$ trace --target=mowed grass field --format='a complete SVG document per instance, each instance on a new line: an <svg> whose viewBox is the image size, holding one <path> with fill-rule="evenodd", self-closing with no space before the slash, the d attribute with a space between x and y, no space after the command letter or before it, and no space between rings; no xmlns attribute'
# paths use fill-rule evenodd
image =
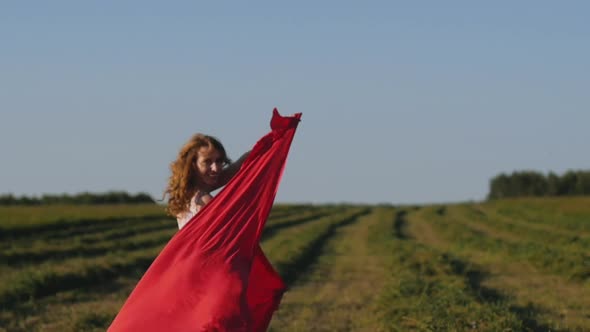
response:
<svg viewBox="0 0 590 332"><path fill-rule="evenodd" d="M262 248L290 287L270 325L270 331L590 331L590 197L518 199L478 203L412 206L274 205L262 239ZM154 205L104 206L0 207L0 331L104 331L146 269L177 230L176 221L164 215L162 207Z"/></svg>

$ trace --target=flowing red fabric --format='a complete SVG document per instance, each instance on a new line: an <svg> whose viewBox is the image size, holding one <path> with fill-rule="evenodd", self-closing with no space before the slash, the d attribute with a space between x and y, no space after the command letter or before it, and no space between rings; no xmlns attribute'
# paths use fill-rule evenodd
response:
<svg viewBox="0 0 590 332"><path fill-rule="evenodd" d="M129 331L154 332L175 331L265 331L286 287L261 250L259 243L262 231L273 204L288 153L302 113L283 118L275 108L271 121L271 131L257 142L233 179L177 233L171 239L154 261L134 289L109 328L108 332Z"/></svg>

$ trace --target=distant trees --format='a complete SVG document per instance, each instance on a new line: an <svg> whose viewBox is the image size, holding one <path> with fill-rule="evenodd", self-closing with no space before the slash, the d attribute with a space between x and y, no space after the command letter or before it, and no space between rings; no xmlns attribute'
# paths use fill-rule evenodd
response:
<svg viewBox="0 0 590 332"><path fill-rule="evenodd" d="M496 199L510 197L533 196L555 196L578 195L590 195L590 171L576 170L571 170L560 176L557 175L552 172L546 175L535 171L516 171L509 175L503 173L491 179L490 184L490 191L488 195L488 199Z"/></svg>
<svg viewBox="0 0 590 332"><path fill-rule="evenodd" d="M95 193L85 192L74 195L63 194L57 195L46 194L39 197L29 197L25 196L17 197L11 194L6 194L0 195L0 205L34 205L57 204L126 204L149 203L155 203L154 199L149 195L145 193L140 193L133 195L123 191L111 191L103 193Z"/></svg>

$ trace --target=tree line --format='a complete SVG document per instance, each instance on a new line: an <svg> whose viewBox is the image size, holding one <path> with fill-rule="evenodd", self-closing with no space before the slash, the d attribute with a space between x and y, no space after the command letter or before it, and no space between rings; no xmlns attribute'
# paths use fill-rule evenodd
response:
<svg viewBox="0 0 590 332"><path fill-rule="evenodd" d="M536 171L516 171L511 174L500 174L490 180L490 191L488 195L488 199L496 199L510 197L535 196L557 196L580 195L590 195L590 171L584 170L570 170L560 176L550 171L547 175Z"/></svg>
<svg viewBox="0 0 590 332"><path fill-rule="evenodd" d="M151 203L155 203L154 199L146 193L140 193L133 195L123 191L111 191L103 193L95 193L85 192L73 195L63 194L58 195L52 194L45 194L39 197L35 196L24 196L17 197L12 194L6 194L0 195L0 205L35 205L58 204L128 204Z"/></svg>

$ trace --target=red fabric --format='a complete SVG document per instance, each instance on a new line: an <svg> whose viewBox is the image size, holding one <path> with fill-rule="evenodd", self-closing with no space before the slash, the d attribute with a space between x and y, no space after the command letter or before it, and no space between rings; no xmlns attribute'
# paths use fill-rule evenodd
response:
<svg viewBox="0 0 590 332"><path fill-rule="evenodd" d="M137 285L108 329L109 332L125 331L142 332L158 331L265 331L285 289L285 284L266 258L259 245L261 234L275 197L291 143L302 113L287 117L281 117L275 108L271 121L271 131L257 142L239 171L220 193L215 197L173 237L154 261Z"/></svg>

